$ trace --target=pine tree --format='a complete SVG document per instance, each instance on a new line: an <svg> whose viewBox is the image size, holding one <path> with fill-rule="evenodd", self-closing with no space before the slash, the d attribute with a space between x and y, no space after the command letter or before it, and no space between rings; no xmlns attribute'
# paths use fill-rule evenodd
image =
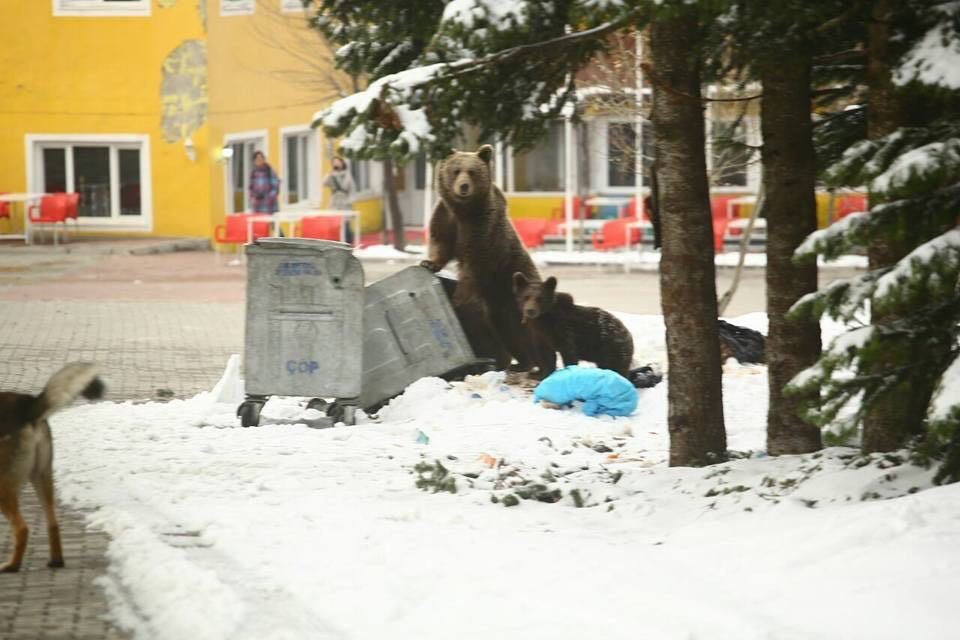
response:
<svg viewBox="0 0 960 640"><path fill-rule="evenodd" d="M343 136L342 149L357 157L406 161L423 149L431 159L446 156L467 125L477 128L479 139L503 138L519 150L533 145L570 103L575 87L575 73L607 46L603 38L617 30L643 24L644 3L601 0L585 0L545 3L534 0L519 0L506 3L485 0L386 2L375 0L317 0L313 24L340 48L336 54L337 66L350 73L363 73L371 81L366 89L317 114L316 122L331 135Z"/></svg>
<svg viewBox="0 0 960 640"><path fill-rule="evenodd" d="M868 186L871 211L850 216L808 237L797 253L797 260L810 260L819 254L830 260L855 247L894 246L901 257L886 262L871 260L871 268L860 276L832 283L828 288L799 300L792 313L798 317L828 316L856 326L834 340L816 365L797 376L789 386L797 393L820 389L822 404L806 404L806 416L814 425L829 426L835 435L846 439L862 426L867 415L897 397L896 419L883 430L884 448L904 446L912 436L920 436L928 446L945 448L948 458L938 477L944 482L960 479L960 294L960 229L956 228L960 204L960 79L954 74L960 57L957 28L960 23L960 7L916 2L900 6L887 23L897 30L888 39L897 49L888 53L895 84L885 89L894 93L898 126L883 136L869 138L861 118L851 120L848 127L833 123L818 136L830 156L854 130L865 136L848 145L842 155L826 169L822 179L833 186ZM882 95L880 109L889 110L891 95ZM864 435L863 446L868 451L878 447ZM877 107L867 93L867 111Z"/></svg>
<svg viewBox="0 0 960 640"><path fill-rule="evenodd" d="M667 356L670 371L668 393L669 408L668 425L671 440L670 461L671 466L701 465L724 460L726 456L726 438L723 413L712 225L705 155L705 128L700 93L701 81L700 20L695 8L682 7L654 20L650 30L651 61L657 77L654 84L652 120L658 165L657 170L659 206L662 229L661 301L666 329Z"/></svg>
<svg viewBox="0 0 960 640"><path fill-rule="evenodd" d="M767 224L766 310L770 325L767 346L769 397L767 447L771 455L813 452L821 447L820 431L806 423L799 414L802 401L816 402L816 389L809 390L810 398L784 395L783 388L797 374L814 363L820 354L820 329L815 319L788 316L789 309L798 299L817 290L817 263L794 264L791 259L796 248L817 226L815 195L816 171L811 115L815 87L825 83L823 66L818 57L835 54L838 45L849 48L837 23L848 11L847 3L831 1L812 3L801 0L773 3L734 0L728 2L713 34L710 70L718 80L760 81L764 208Z"/></svg>

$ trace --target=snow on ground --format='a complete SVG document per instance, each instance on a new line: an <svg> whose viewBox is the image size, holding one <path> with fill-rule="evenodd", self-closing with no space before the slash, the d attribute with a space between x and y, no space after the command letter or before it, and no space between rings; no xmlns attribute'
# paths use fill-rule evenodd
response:
<svg viewBox="0 0 960 640"><path fill-rule="evenodd" d="M652 250L636 251L593 251L533 250L530 254L538 266L553 265L573 265L584 264L599 265L612 264L627 265L643 270L658 270L661 252ZM372 245L355 250L354 254L363 259L403 259L419 261L426 249L419 245L407 246L407 252L401 252L389 245ZM819 260L820 267L867 268L867 256L853 255L844 255L832 261ZM738 252L730 251L715 255L716 266L735 267L739 259ZM766 253L746 253L744 267L766 267Z"/></svg>
<svg viewBox="0 0 960 640"><path fill-rule="evenodd" d="M767 457L763 451L767 396L765 367L725 365L725 408L729 445L743 457L707 469L667 468L666 384L640 392L639 408L632 418L588 418L576 411L543 409L496 373L451 384L432 378L420 380L378 414L356 426L317 430L294 424L241 429L234 414L238 390L235 359L215 392L168 403L101 403L76 407L54 417L59 492L66 501L89 512L90 523L112 535L106 584L114 617L134 629L138 638L352 638L485 639L675 638L680 639L938 638L960 621L954 598L960 575L960 486L929 488L932 471L910 465L898 456L857 457L854 450L837 448L806 456ZM664 351L660 317L620 315L637 337L638 360L653 360ZM275 399L263 411L280 420L304 412L296 399ZM762 314L734 320L764 330ZM453 481L457 492L432 491Z"/></svg>

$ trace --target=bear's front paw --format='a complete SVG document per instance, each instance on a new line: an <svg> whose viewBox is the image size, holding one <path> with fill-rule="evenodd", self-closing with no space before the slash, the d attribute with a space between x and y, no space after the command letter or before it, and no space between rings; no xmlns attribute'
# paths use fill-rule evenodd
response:
<svg viewBox="0 0 960 640"><path fill-rule="evenodd" d="M440 271L442 267L438 265L434 262L429 260L424 260L420 262L420 266L425 268L429 270L434 273L436 273Z"/></svg>

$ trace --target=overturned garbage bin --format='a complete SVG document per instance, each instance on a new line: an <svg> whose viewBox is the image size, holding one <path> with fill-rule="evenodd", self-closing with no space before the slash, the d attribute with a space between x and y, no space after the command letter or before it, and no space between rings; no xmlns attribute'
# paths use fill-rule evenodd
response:
<svg viewBox="0 0 960 640"><path fill-rule="evenodd" d="M428 270L419 266L412 266L366 287L364 298L363 386L359 405L366 411L373 411L401 392L410 384L423 377L434 376L450 379L494 369L492 360L476 358L450 303L441 280Z"/></svg>
<svg viewBox="0 0 960 640"><path fill-rule="evenodd" d="M362 266L349 247L341 243L307 239L263 238L246 247L247 264L246 320L244 361L246 398L237 411L243 426L259 425L261 408L271 395L313 397L310 408L325 408L324 398L336 398L335 412L326 413L351 425L361 392L364 288L364 278Z"/></svg>

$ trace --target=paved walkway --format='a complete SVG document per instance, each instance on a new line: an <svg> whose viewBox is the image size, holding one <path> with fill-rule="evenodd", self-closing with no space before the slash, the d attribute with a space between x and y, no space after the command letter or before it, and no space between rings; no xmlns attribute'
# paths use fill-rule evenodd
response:
<svg viewBox="0 0 960 640"><path fill-rule="evenodd" d="M23 566L18 574L0 574L0 640L108 640L128 638L127 634L113 627L107 619L107 604L102 591L95 579L106 572L107 535L86 529L82 514L60 507L59 519L66 567L55 570L47 568L48 554L46 527L41 509L31 491L24 491L22 503L30 531L30 538ZM10 552L11 541L4 523L0 547L4 560Z"/></svg>
<svg viewBox="0 0 960 640"><path fill-rule="evenodd" d="M135 257L101 248L99 255L87 244L85 252L0 252L0 389L36 393L59 366L74 360L94 360L103 366L110 400L146 399L164 395L187 397L210 388L217 380L229 355L241 351L243 336L243 269L217 265L211 254L188 253ZM106 573L108 537L101 532L87 529L83 514L62 505L58 507L66 567L58 570L47 569L47 533L42 511L29 487L22 493L22 506L31 534L24 565L18 574L0 574L0 640L110 640L130 637L109 623L107 599L96 579ZM0 558L9 555L11 542L8 525L0 517ZM213 267L205 271L197 264L209 262Z"/></svg>
<svg viewBox="0 0 960 640"><path fill-rule="evenodd" d="M100 302L0 301L0 389L31 392L41 389L51 374L68 361L83 360L96 362L103 368L108 398L118 400L163 397L188 397L213 387L230 354L241 352L243 340L243 307L239 304L210 304L163 302Z"/></svg>

